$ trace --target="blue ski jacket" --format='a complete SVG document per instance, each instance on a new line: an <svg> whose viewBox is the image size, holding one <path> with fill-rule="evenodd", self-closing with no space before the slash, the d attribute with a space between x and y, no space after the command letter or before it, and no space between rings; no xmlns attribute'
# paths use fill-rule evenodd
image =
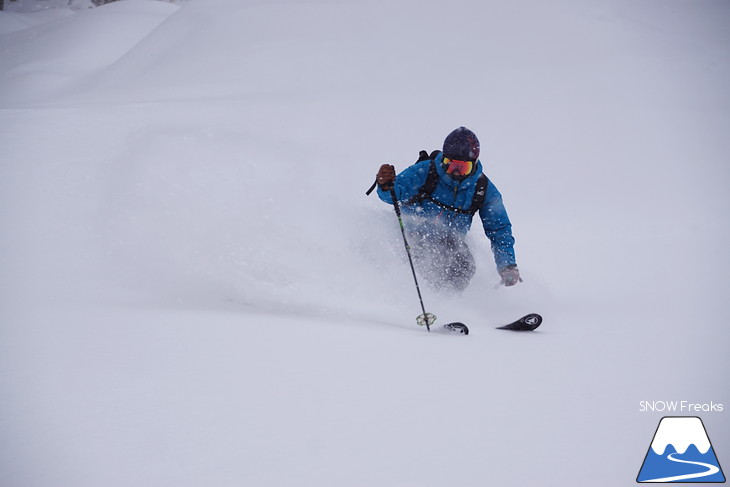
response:
<svg viewBox="0 0 730 487"><path fill-rule="evenodd" d="M473 215L450 210L428 199L409 204L408 202L417 195L425 183L430 169L431 159L415 163L397 175L394 186L396 196L402 208L402 214L411 216L410 224L418 225L420 230L440 232L446 231L464 238L471 227ZM511 223L503 203L501 194L491 180L488 184L484 201L478 211L484 231L490 241L496 265L499 271L516 263ZM439 153L434 160L439 177L438 184L430 196L443 205L467 210L471 207L477 181L483 171L481 162L477 160L477 167L473 174L462 180L457 180L448 175L443 165L443 155ZM390 192L378 188L378 196L386 203L393 204Z"/></svg>

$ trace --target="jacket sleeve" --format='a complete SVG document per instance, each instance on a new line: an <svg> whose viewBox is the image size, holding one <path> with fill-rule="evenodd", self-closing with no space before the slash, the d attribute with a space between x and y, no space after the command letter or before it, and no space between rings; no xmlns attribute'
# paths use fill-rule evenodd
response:
<svg viewBox="0 0 730 487"><path fill-rule="evenodd" d="M489 238L494 256L497 269L501 271L504 268L511 265L516 265L516 260L514 248L514 239L512 233L512 226L503 203L501 194L490 180L487 190L485 201L479 211L480 216L486 236Z"/></svg>
<svg viewBox="0 0 730 487"><path fill-rule="evenodd" d="M425 183L429 171L430 161L422 161L410 166L397 175L394 186L396 196L399 202L406 201L417 195L419 190ZM379 186L377 192L380 199L386 203L393 204L390 191L383 191Z"/></svg>

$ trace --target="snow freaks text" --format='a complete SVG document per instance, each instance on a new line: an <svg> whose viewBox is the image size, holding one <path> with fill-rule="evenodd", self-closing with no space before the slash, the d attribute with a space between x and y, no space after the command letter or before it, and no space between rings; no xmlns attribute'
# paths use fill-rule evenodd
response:
<svg viewBox="0 0 730 487"><path fill-rule="evenodd" d="M639 404L639 412L657 412L688 413L711 412L722 412L724 408L723 404L714 402L704 403L695 403L690 401L680 400L666 401L662 400L658 401L646 401L642 400Z"/></svg>

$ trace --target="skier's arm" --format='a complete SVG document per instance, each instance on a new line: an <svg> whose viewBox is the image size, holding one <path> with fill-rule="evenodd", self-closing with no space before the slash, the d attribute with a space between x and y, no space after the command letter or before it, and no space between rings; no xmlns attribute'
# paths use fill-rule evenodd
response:
<svg viewBox="0 0 730 487"><path fill-rule="evenodd" d="M489 238L494 256L497 268L500 272L509 266L516 266L516 260L514 248L514 239L512 233L512 226L503 203L501 194L490 180L487 190L485 201L479 212L480 216L486 236Z"/></svg>

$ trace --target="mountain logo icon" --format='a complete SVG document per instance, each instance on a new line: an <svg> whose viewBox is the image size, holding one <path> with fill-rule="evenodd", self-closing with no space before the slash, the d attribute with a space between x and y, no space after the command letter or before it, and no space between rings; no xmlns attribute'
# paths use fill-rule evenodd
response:
<svg viewBox="0 0 730 487"><path fill-rule="evenodd" d="M701 419L697 417L663 417L660 421L636 480L639 483L680 483L684 482L701 483L724 483L726 479Z"/></svg>

